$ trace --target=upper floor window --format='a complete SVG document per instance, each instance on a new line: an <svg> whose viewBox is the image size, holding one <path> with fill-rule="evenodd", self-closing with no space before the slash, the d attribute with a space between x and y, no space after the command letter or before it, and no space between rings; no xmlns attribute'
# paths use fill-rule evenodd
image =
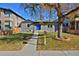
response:
<svg viewBox="0 0 79 59"><path fill-rule="evenodd" d="M27 27L30 27L30 24L27 24Z"/></svg>
<svg viewBox="0 0 79 59"><path fill-rule="evenodd" d="M4 14L6 16L10 16L10 11L6 11L5 9Z"/></svg>

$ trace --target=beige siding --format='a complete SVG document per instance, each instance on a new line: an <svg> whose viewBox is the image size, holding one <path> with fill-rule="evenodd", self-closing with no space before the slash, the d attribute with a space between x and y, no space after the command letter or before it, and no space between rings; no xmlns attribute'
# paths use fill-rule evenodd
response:
<svg viewBox="0 0 79 59"><path fill-rule="evenodd" d="M24 21L23 19L19 17L14 14L10 14L10 18L9 16L5 16L4 11L2 10L0 10L0 15L1 25L1 29L5 30L5 21L9 20L10 21L12 22L12 28L14 28L18 27L21 22Z"/></svg>

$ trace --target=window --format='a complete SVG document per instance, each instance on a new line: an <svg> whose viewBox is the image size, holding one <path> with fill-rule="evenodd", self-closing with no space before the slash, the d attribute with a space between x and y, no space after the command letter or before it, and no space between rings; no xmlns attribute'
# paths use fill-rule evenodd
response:
<svg viewBox="0 0 79 59"><path fill-rule="evenodd" d="M50 27L48 24L48 29Z"/></svg>
<svg viewBox="0 0 79 59"><path fill-rule="evenodd" d="M77 30L79 30L79 23L78 21L76 26Z"/></svg>
<svg viewBox="0 0 79 59"><path fill-rule="evenodd" d="M62 25L65 26L65 24Z"/></svg>
<svg viewBox="0 0 79 59"><path fill-rule="evenodd" d="M8 29L6 30L11 29L10 21L5 21L5 29Z"/></svg>
<svg viewBox="0 0 79 59"><path fill-rule="evenodd" d="M74 21L72 21L71 24L71 29L74 29L75 28Z"/></svg>
<svg viewBox="0 0 79 59"><path fill-rule="evenodd" d="M1 19L0 21L0 30L1 28Z"/></svg>
<svg viewBox="0 0 79 59"><path fill-rule="evenodd" d="M27 24L27 27L30 27L30 24Z"/></svg>
<svg viewBox="0 0 79 59"><path fill-rule="evenodd" d="M52 29L52 25L48 25L48 29L50 26Z"/></svg>
<svg viewBox="0 0 79 59"><path fill-rule="evenodd" d="M0 28L1 30L1 25Z"/></svg>
<svg viewBox="0 0 79 59"><path fill-rule="evenodd" d="M0 23L1 25L1 21L0 19Z"/></svg>
<svg viewBox="0 0 79 59"><path fill-rule="evenodd" d="M4 13L5 16L10 16L10 12L5 10Z"/></svg>
<svg viewBox="0 0 79 59"><path fill-rule="evenodd" d="M52 28L52 25L49 26Z"/></svg>

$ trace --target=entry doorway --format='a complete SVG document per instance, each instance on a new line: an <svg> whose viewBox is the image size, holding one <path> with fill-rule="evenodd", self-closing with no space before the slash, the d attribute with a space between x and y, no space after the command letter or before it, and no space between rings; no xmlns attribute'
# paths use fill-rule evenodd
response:
<svg viewBox="0 0 79 59"><path fill-rule="evenodd" d="M36 30L41 30L41 24L36 24Z"/></svg>

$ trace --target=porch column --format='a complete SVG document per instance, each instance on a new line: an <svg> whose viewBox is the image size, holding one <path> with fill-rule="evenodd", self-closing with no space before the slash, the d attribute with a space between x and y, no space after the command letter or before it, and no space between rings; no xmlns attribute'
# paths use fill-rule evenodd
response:
<svg viewBox="0 0 79 59"><path fill-rule="evenodd" d="M55 32L55 28L54 24L52 25L53 31L54 32Z"/></svg>
<svg viewBox="0 0 79 59"><path fill-rule="evenodd" d="M77 30L77 24L75 19L75 30Z"/></svg>

